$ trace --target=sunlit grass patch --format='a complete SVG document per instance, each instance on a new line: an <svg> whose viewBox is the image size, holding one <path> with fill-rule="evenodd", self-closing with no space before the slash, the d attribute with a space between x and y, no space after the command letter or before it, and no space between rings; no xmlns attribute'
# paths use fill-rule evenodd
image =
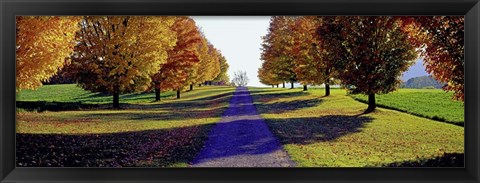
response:
<svg viewBox="0 0 480 183"><path fill-rule="evenodd" d="M380 106L402 111L423 117L455 124L463 126L464 120L464 104L459 101L452 100L453 92L446 92L440 89L400 89L391 93L379 95L376 95L377 103ZM364 95L352 95L353 98L363 102L367 102L368 97Z"/></svg>
<svg viewBox="0 0 480 183"><path fill-rule="evenodd" d="M355 167L386 166L421 160L435 159L449 153L464 153L464 132L462 127L439 122L393 110L378 108L375 112L368 114L361 114L367 108L366 104L356 101L346 94L346 90L336 89L331 90L331 96L323 97L324 89L310 89L306 92L299 89L285 89L281 90L266 88L250 88L259 113L264 117L271 130L279 139L288 153L298 166L307 167ZM435 164L428 164L425 166L435 166ZM268 99L267 103L259 102ZM295 101L305 101L299 104ZM285 109L271 109L275 107ZM315 105L307 105L311 102Z"/></svg>

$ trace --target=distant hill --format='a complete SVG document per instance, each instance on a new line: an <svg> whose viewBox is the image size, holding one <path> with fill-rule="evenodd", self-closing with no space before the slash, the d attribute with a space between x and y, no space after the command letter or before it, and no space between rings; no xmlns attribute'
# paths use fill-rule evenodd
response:
<svg viewBox="0 0 480 183"><path fill-rule="evenodd" d="M420 58L416 60L415 64L410 67L409 68L407 71L402 74L402 80L405 81L406 81L411 78L428 75L429 74L425 71L425 67L423 64L423 60L424 59Z"/></svg>
<svg viewBox="0 0 480 183"><path fill-rule="evenodd" d="M408 79L407 81L403 83L401 87L404 88L442 88L444 85L444 83L441 83L436 80L430 76L419 76L421 77L416 77Z"/></svg>

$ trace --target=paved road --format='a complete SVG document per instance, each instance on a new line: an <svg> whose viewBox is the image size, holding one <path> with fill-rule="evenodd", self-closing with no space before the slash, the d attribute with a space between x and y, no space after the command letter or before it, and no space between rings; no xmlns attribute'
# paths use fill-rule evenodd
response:
<svg viewBox="0 0 480 183"><path fill-rule="evenodd" d="M223 115L221 121L214 126L210 134L205 146L195 159L192 166L197 167L291 167L296 165L290 159L278 141L269 130L262 117L257 112L255 107L252 102L252 98L247 88L243 87L238 87L235 92L230 102L230 106Z"/></svg>

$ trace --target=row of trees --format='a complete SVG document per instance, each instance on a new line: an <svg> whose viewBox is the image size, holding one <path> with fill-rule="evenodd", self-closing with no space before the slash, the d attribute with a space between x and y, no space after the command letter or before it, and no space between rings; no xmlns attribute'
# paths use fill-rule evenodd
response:
<svg viewBox="0 0 480 183"><path fill-rule="evenodd" d="M463 71L464 63L463 16L405 17L377 16L327 16L323 17L303 16L296 17L276 16L271 18L268 34L263 37L262 50L262 66L258 71L258 77L262 83L273 86L288 81L292 83L299 82L304 85L304 90L308 84L325 84L326 96L330 94L329 84L342 84L352 93L361 93L369 96L369 105L366 113L375 110L375 94L381 94L388 93L397 89L401 83L400 76L413 64L418 55L423 57L427 72L440 81L447 83L442 89L455 92L454 99L464 100L463 84L464 75Z"/></svg>
<svg viewBox="0 0 480 183"><path fill-rule="evenodd" d="M112 93L114 109L119 107L119 95L126 93L155 90L156 100L160 100L160 91L176 90L178 99L180 96L180 91L189 86L192 91L194 85L216 81L229 82L227 71L229 66L224 56L211 44L207 40L196 25L193 19L185 16L172 17L162 16L151 17L145 16L87 16L83 17L17 17L17 91L24 89L35 89L41 86L42 81L46 81L61 69L67 78L73 79L80 87L93 92Z"/></svg>

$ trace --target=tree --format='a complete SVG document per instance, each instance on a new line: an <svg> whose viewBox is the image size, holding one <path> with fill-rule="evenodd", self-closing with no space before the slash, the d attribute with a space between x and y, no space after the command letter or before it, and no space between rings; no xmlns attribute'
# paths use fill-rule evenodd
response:
<svg viewBox="0 0 480 183"><path fill-rule="evenodd" d="M62 16L17 16L16 21L16 90L27 89L36 89L56 73L60 69L64 66L66 57L67 59L72 52L75 45L75 32L80 28L78 25L80 17Z"/></svg>
<svg viewBox="0 0 480 183"><path fill-rule="evenodd" d="M277 85L282 82L274 72L271 71L273 71L270 67L270 62L263 62L261 67L258 70L258 75L257 75L261 83L265 84L266 85Z"/></svg>
<svg viewBox="0 0 480 183"><path fill-rule="evenodd" d="M86 16L81 22L81 30L75 35L78 43L75 47L72 62L68 67L72 78L74 78L80 87L93 92L101 92L108 93L113 95L113 108L119 108L119 94L141 91L145 91L150 85L152 81L151 76L155 74L160 68L161 64L166 62L168 54L167 51L172 49L176 42L175 32L170 29L174 22L174 17L157 16L153 17L143 16Z"/></svg>
<svg viewBox="0 0 480 183"><path fill-rule="evenodd" d="M292 36L292 31L290 27L295 21L295 17L285 16L273 16L270 21L268 32L266 36L262 37L263 41L262 46L262 52L261 59L265 62L270 62L272 71L270 72L274 72L280 80L285 81L290 81L292 89L295 81L297 81L296 74L294 70L295 66L294 60L292 52L293 47Z"/></svg>
<svg viewBox="0 0 480 183"><path fill-rule="evenodd" d="M343 20L333 16L326 16L324 17L317 17L319 25L317 28L316 33L317 33L316 37L317 41L318 39L319 51L321 55L321 60L317 67L320 73L321 73L319 77L324 80L325 89L326 93L325 96L330 96L330 85L340 83L338 76L338 69L336 66L337 61L343 57L345 52L347 52L346 48L342 45L343 37L342 32L343 26L339 21Z"/></svg>
<svg viewBox="0 0 480 183"><path fill-rule="evenodd" d="M177 37L175 45L172 49L168 51L168 57L167 62L158 64L162 66L152 78L155 87L156 101L160 101L160 91L177 90L177 98L180 98L180 91L185 86L190 75L195 72L194 67L199 61L199 56L196 51L196 47L201 41L201 35L193 19L185 16L178 17L175 17L174 23L171 27Z"/></svg>
<svg viewBox="0 0 480 183"><path fill-rule="evenodd" d="M221 82L226 83L230 81L228 74L229 64L228 64L226 59L223 55L219 54L220 72L215 79L212 80L216 82Z"/></svg>
<svg viewBox="0 0 480 183"><path fill-rule="evenodd" d="M338 22L342 24L341 34L343 38L342 43L344 47L343 57L337 62L336 67L339 68L339 77L345 85L347 85L351 93L360 93L368 95L369 99L367 113L372 111L376 108L375 98L375 94L388 93L395 90L400 84L400 75L412 65L417 56L414 46L408 41L408 37L402 30L398 21L394 17L378 16L371 17L367 16L351 16L349 17L338 17Z"/></svg>
<svg viewBox="0 0 480 183"><path fill-rule="evenodd" d="M200 61L197 73L198 74L195 80L196 80L197 84L200 84L205 82L210 81L216 78L220 72L220 64L219 60L220 54L218 50L211 44L208 41L204 36L202 36L203 38L200 44L198 44L197 48L197 52L199 55Z"/></svg>
<svg viewBox="0 0 480 183"><path fill-rule="evenodd" d="M234 73L234 78L232 79L232 83L236 86L244 87L248 85L249 80L245 71L238 71Z"/></svg>
<svg viewBox="0 0 480 183"><path fill-rule="evenodd" d="M405 24L405 29L409 34L411 43L416 46L423 57L425 67L427 72L432 75L441 82L446 83L443 89L446 91L452 91L455 93L453 98L459 100L464 101L464 16L420 16L418 17L401 17Z"/></svg>

